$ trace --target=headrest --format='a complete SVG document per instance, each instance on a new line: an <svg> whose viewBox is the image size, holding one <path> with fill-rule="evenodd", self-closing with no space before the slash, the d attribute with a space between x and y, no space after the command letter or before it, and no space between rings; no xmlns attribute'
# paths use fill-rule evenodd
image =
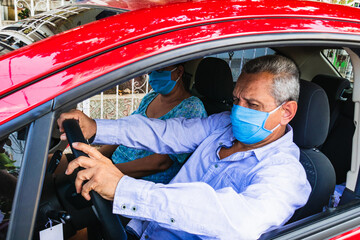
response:
<svg viewBox="0 0 360 240"><path fill-rule="evenodd" d="M203 59L202 59L197 68L195 76L195 87L198 93L207 98L216 101L222 101L230 99L230 101L232 100L233 80L231 70L229 66L226 61L218 58L208 57Z"/></svg>
<svg viewBox="0 0 360 240"><path fill-rule="evenodd" d="M346 89L350 88L350 82L349 80L345 78L327 75L321 74L319 74L314 77L312 81L322 87L325 91L328 97L331 109L335 101L341 100L342 95Z"/></svg>
<svg viewBox="0 0 360 240"><path fill-rule="evenodd" d="M311 148L316 147L324 143L327 136L328 132L330 117L329 105L326 93L322 88L317 85L313 83L308 81L300 80L300 92L298 104L298 109L296 114L294 118L290 123L294 130L294 142L301 148Z"/></svg>

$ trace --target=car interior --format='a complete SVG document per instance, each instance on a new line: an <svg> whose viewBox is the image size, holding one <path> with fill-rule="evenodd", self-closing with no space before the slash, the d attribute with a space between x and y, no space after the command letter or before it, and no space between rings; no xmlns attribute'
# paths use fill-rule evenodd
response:
<svg viewBox="0 0 360 240"><path fill-rule="evenodd" d="M352 162L353 150L353 138L355 131L354 113L355 105L352 99L353 76L349 49L318 46L302 46L290 47L278 46L276 47L242 49L211 54L195 59L191 59L185 62L185 70L191 77L189 88L191 94L200 98L204 105L208 115L231 110L232 104L232 91L243 64L250 59L263 55L272 54L278 54L286 56L294 60L298 66L301 74L300 79L300 95L297 114L290 124L294 130L294 141L300 148L300 161L304 167L312 189L308 202L305 206L297 210L286 225L296 228L301 223L312 222L315 216L323 217L339 208L344 208L355 199L353 189L357 183L353 176L357 173ZM72 153L65 142L60 142L58 128L54 126L51 144L49 152L53 154L44 180L41 199L39 204L36 223L33 233L33 239L38 239L38 232L44 229L50 218L56 221L66 223L64 229L65 239L76 239L76 231L87 228L92 234L90 239L101 239L101 231L97 214L91 209L91 204L75 193L74 176L55 175L54 172L62 154ZM21 130L10 135L11 146L4 145L14 158L22 158L18 145L25 145L27 126ZM123 88L119 84L106 91L116 95ZM95 99L102 95L100 102L113 101L103 96L107 94L103 92L90 98ZM261 239L267 239L277 235L280 231L274 231L263 235ZM84 110L86 100L70 107ZM21 160L12 171L14 175L18 174L21 164ZM2 224L1 233L4 237L9 224L9 220L7 225ZM97 104L97 110L92 109L89 113L94 114L100 112L101 105ZM340 197L344 189L348 197L344 200ZM114 115L104 113L93 117L105 117ZM119 107L113 102L107 106ZM339 64L347 64L345 68L337 66ZM123 96L119 101L129 101ZM133 104L138 104L140 100L136 100ZM10 213L4 216L10 219ZM12 207L6 207L11 212Z"/></svg>

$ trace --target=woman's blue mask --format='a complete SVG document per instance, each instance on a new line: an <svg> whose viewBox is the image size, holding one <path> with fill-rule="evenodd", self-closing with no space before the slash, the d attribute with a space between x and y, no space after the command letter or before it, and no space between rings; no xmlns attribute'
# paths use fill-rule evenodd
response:
<svg viewBox="0 0 360 240"><path fill-rule="evenodd" d="M271 130L267 130L265 127L265 123L269 116L271 114L277 111L283 104L282 104L272 111L270 112L265 112L259 111L244 107L234 104L230 116L233 130L233 134L236 139L241 142L247 144L254 144L259 142L263 140L271 134L274 130L280 126L279 123L275 128Z"/></svg>
<svg viewBox="0 0 360 240"><path fill-rule="evenodd" d="M180 77L175 81L174 82L171 78L171 73L177 69L177 68L174 69L170 71L154 71L149 74L149 83L155 92L165 95L170 93L172 91Z"/></svg>

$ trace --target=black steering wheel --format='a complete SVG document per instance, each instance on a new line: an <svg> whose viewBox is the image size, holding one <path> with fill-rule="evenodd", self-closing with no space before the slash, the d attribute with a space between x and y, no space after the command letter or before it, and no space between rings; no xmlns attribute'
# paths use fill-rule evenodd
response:
<svg viewBox="0 0 360 240"><path fill-rule="evenodd" d="M95 208L95 214L99 220L102 224L103 230L105 236L103 236L105 240L127 240L127 235L124 228L118 215L112 213L112 202L104 199L95 191L91 191L90 194L92 202ZM72 144L74 142L80 142L87 143L83 135L79 125L77 121L73 119L68 119L63 122L63 126L69 143L73 153L76 158L80 156L84 156L88 157L88 155L83 152L73 149Z"/></svg>

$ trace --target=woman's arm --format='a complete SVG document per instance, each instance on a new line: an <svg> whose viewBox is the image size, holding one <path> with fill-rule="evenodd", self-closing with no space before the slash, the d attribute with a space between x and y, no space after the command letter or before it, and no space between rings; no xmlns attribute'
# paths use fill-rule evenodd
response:
<svg viewBox="0 0 360 240"><path fill-rule="evenodd" d="M102 155L106 156L106 157L111 159L111 157L113 153L116 149L119 146L115 145L105 145L101 146L98 150Z"/></svg>
<svg viewBox="0 0 360 240"><path fill-rule="evenodd" d="M128 162L115 164L118 169L125 174L135 178L139 178L167 170L173 163L173 161L168 155L164 154L154 154Z"/></svg>

